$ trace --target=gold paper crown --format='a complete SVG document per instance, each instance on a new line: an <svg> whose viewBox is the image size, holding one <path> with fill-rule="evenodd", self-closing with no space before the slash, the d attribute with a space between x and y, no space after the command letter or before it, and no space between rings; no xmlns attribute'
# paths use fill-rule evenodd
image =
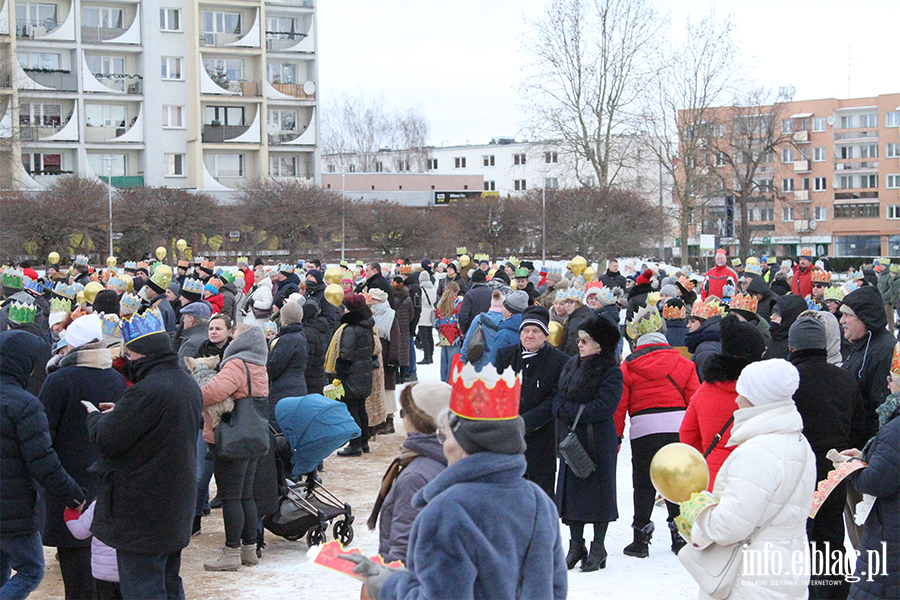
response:
<svg viewBox="0 0 900 600"><path fill-rule="evenodd" d="M691 292L695 287L695 283L686 276L683 275L678 278L678 282L687 292Z"/></svg>
<svg viewBox="0 0 900 600"><path fill-rule="evenodd" d="M814 269L811 273L811 281L815 283L831 283L831 273L828 271L820 269Z"/></svg>
<svg viewBox="0 0 900 600"><path fill-rule="evenodd" d="M800 252L800 256L803 257L812 257L813 253L812 249L808 248L802 248Z"/></svg>
<svg viewBox="0 0 900 600"><path fill-rule="evenodd" d="M892 377L900 377L900 341L895 346L892 359L890 371Z"/></svg>
<svg viewBox="0 0 900 600"><path fill-rule="evenodd" d="M686 315L686 306L682 305L681 307L670 306L667 302L663 307L662 316L664 320L685 319Z"/></svg>
<svg viewBox="0 0 900 600"><path fill-rule="evenodd" d="M731 297L730 308L732 310L741 310L753 313L757 313L758 303L757 298L747 293L736 293Z"/></svg>
<svg viewBox="0 0 900 600"><path fill-rule="evenodd" d="M520 263L520 260L514 256L510 256L507 262L511 264L514 268L518 268Z"/></svg>
<svg viewBox="0 0 900 600"><path fill-rule="evenodd" d="M456 252L456 256L461 256L467 253L466 247L457 247Z"/></svg>
<svg viewBox="0 0 900 600"><path fill-rule="evenodd" d="M249 266L249 258L246 256L239 256L236 261L236 264L240 265L241 263L245 264Z"/></svg>
<svg viewBox="0 0 900 600"><path fill-rule="evenodd" d="M522 378L509 367L501 374L489 363L482 371L478 371L470 362L463 365L457 354L452 367L451 380L452 388L450 406L450 412L467 419L485 421L516 419L519 415L519 408Z"/></svg>
<svg viewBox="0 0 900 600"><path fill-rule="evenodd" d="M399 268L399 273L404 274L408 274L412 273L412 266L410 265L401 265Z"/></svg>
<svg viewBox="0 0 900 600"><path fill-rule="evenodd" d="M845 291L843 287L838 286L836 287L830 287L825 290L824 295L824 300L833 300L838 302L842 301L845 295Z"/></svg>
<svg viewBox="0 0 900 600"><path fill-rule="evenodd" d="M71 300L64 299L60 298L53 298L50 302L50 312L53 313L67 313L71 312Z"/></svg>
<svg viewBox="0 0 900 600"><path fill-rule="evenodd" d="M662 318L655 308L649 304L639 309L635 314L632 321L626 322L626 332L631 339L636 340L643 335L659 331L662 327Z"/></svg>
<svg viewBox="0 0 900 600"><path fill-rule="evenodd" d="M721 315L722 309L723 308L718 297L714 296L710 296L704 301L697 300L694 304L691 313L691 318L701 319L705 320L715 316Z"/></svg>
<svg viewBox="0 0 900 600"><path fill-rule="evenodd" d="M732 266L737 267L741 266L741 260L738 258L734 258L731 262Z"/></svg>

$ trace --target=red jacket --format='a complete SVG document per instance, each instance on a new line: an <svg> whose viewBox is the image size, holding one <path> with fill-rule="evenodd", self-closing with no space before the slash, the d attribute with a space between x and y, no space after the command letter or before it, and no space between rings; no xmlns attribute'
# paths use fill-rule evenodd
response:
<svg viewBox="0 0 900 600"><path fill-rule="evenodd" d="M224 298L221 293L210 296L210 297L204 299L211 304L212 308L212 314L221 313L223 309L224 305Z"/></svg>
<svg viewBox="0 0 900 600"><path fill-rule="evenodd" d="M722 428L737 408L735 401L737 394L735 387L737 381L703 382L692 398L684 417L679 433L681 442L692 446L702 453L706 451ZM710 472L710 481L708 490L712 491L717 472L735 447L726 447L731 434L732 424L727 429L714 449L707 458Z"/></svg>
<svg viewBox="0 0 900 600"><path fill-rule="evenodd" d="M738 276L735 271L726 266L715 266L706 273L706 277L701 290L701 300L705 300L709 295L713 295L721 299L723 296L723 289L725 285L729 284L733 286L737 285Z"/></svg>
<svg viewBox="0 0 900 600"><path fill-rule="evenodd" d="M635 417L648 409L655 408L685 409L689 400L700 386L694 363L683 357L679 351L665 344L645 344L637 347L621 365L623 376L623 393L615 415L617 434L621 439L624 432L626 413L632 417L631 438L650 433L661 433L665 431L650 431L636 436ZM677 426L670 431L677 431Z"/></svg>
<svg viewBox="0 0 900 600"><path fill-rule="evenodd" d="M791 286L793 294L803 298L805 298L812 295L812 288L811 273L816 267L812 266L805 270L802 270L799 265L793 265L793 276Z"/></svg>
<svg viewBox="0 0 900 600"><path fill-rule="evenodd" d="M246 267L240 270L244 273L243 274L245 283L243 293L248 294L254 283L254 271L249 268L250 267Z"/></svg>

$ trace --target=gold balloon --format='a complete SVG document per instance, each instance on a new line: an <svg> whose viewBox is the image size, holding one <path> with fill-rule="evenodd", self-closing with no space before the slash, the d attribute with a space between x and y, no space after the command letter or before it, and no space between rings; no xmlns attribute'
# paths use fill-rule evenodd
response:
<svg viewBox="0 0 900 600"><path fill-rule="evenodd" d="M570 264L570 268L574 276L576 277L582 274L587 267L587 262L583 257L579 256L575 256L572 260Z"/></svg>
<svg viewBox="0 0 900 600"><path fill-rule="evenodd" d="M564 334L564 328L562 324L556 321L551 321L549 325L549 332L548 340L551 345L557 348L559 347L563 340Z"/></svg>
<svg viewBox="0 0 900 600"><path fill-rule="evenodd" d="M340 306L344 299L344 292L340 285L332 283L327 286L324 292L324 295L327 302L336 307Z"/></svg>
<svg viewBox="0 0 900 600"><path fill-rule="evenodd" d="M459 259L459 263L462 268L467 267L470 263L470 259L468 255L462 255Z"/></svg>
<svg viewBox="0 0 900 600"><path fill-rule="evenodd" d="M123 273L119 277L125 281L125 291L129 293L133 291L134 285L133 280L131 276Z"/></svg>
<svg viewBox="0 0 900 600"><path fill-rule="evenodd" d="M163 246L161 246L156 249L155 254L158 260L162 261L163 260L164 260L167 254L167 249Z"/></svg>
<svg viewBox="0 0 900 600"><path fill-rule="evenodd" d="M99 292L105 289L103 285L100 282L92 281L86 285L83 291L85 300L89 303L93 304L96 296Z"/></svg>
<svg viewBox="0 0 900 600"><path fill-rule="evenodd" d="M187 247L187 242L183 239L178 239L176 243L176 247L179 252L183 252Z"/></svg>
<svg viewBox="0 0 900 600"><path fill-rule="evenodd" d="M76 298L76 304L79 305L84 305L86 301L85 294L83 290L77 293Z"/></svg>
<svg viewBox="0 0 900 600"><path fill-rule="evenodd" d="M709 482L709 468L702 454L692 446L682 443L671 443L660 449L652 459L650 467L650 475L652 483L658 492L667 500L674 503L679 503L689 500L692 493L697 493L707 489Z"/></svg>
<svg viewBox="0 0 900 600"><path fill-rule="evenodd" d="M48 257L48 260L49 264L55 265L59 263L60 257L60 255L56 252L51 252Z"/></svg>
<svg viewBox="0 0 900 600"><path fill-rule="evenodd" d="M106 263L109 269L114 269L117 265L117 258L113 256L111 256L107 258Z"/></svg>
<svg viewBox="0 0 900 600"><path fill-rule="evenodd" d="M335 266L331 266L326 269L323 277L324 281L328 284L340 284L343 278L343 274L340 267Z"/></svg>
<svg viewBox="0 0 900 600"><path fill-rule="evenodd" d="M597 278L597 274L596 270L592 267L586 267L582 273L585 283L589 283Z"/></svg>

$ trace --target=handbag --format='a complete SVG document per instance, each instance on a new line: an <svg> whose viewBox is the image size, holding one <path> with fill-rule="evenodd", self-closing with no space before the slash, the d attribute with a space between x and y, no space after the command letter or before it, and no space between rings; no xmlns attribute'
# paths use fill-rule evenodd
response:
<svg viewBox="0 0 900 600"><path fill-rule="evenodd" d="M219 425L214 432L216 451L216 459L232 461L241 460L253 460L267 453L270 447L270 438L268 429L267 406L267 398L253 396L249 368L244 364L247 376L248 396L234 401L234 410L229 413L224 413Z"/></svg>
<svg viewBox="0 0 900 600"><path fill-rule="evenodd" d="M695 548L690 542L677 553L678 559L704 592L713 598L721 600L729 596L739 573L739 569L742 562L743 549L747 547L758 533L769 527L774 520L786 506L788 501L799 485L802 477L798 475L795 482L780 509L761 526L757 527L747 538L739 542L725 546L714 543L702 550Z"/></svg>
<svg viewBox="0 0 900 600"><path fill-rule="evenodd" d="M585 406L582 404L579 408L574 422L570 429L568 434L559 445L558 450L560 456L575 476L582 479L587 478L597 469L597 465L579 440L575 431ZM589 441L592 436L592 428L589 424Z"/></svg>
<svg viewBox="0 0 900 600"><path fill-rule="evenodd" d="M474 363L480 360L484 355L487 349L487 340L484 327L488 327L495 331L499 331L499 326L494 324L491 320L485 318L481 318L476 325L469 340L466 352L466 362Z"/></svg>

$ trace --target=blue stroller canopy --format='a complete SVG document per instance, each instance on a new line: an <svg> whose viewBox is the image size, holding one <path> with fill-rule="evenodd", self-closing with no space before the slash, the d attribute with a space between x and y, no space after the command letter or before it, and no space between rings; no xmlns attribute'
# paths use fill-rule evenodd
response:
<svg viewBox="0 0 900 600"><path fill-rule="evenodd" d="M311 394L301 397L289 397L281 399L276 405L275 414L277 422L289 443L292 451L293 475L302 475L313 471L322 460L351 440L361 435L361 430L343 403L329 399L319 394Z"/></svg>

